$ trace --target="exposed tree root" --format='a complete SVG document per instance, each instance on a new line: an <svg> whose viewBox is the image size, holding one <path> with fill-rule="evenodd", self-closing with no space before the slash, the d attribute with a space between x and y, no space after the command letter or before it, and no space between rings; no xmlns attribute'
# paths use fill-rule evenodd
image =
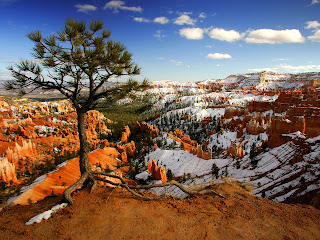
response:
<svg viewBox="0 0 320 240"><path fill-rule="evenodd" d="M115 183L109 180L96 176L95 177L95 179L109 184L115 186L120 186L124 188L130 192L132 194L137 197L141 198L145 200L155 200L161 198L161 196L154 197L150 197L144 196L140 194L136 190L144 189L144 190L153 188L157 187L161 187L170 186L174 185L181 189L182 191L191 196L195 196L211 194L218 196L222 198L226 198L225 197L211 189L202 189L198 191L193 190L189 190L179 183L174 180L164 183L139 186L129 186L121 177L113 175L108 173L98 172L92 172L94 175L100 175L118 179L122 182L120 183Z"/></svg>
<svg viewBox="0 0 320 240"><path fill-rule="evenodd" d="M90 191L91 194L97 185L97 181L105 182L113 186L119 186L124 188L133 195L144 200L156 200L162 198L162 196L158 196L152 197L142 195L138 190L145 190L157 187L164 187L173 185L177 187L190 196L209 195L211 194L225 199L225 197L211 189L202 189L197 191L188 189L181 184L174 180L164 183L147 185L139 186L129 186L121 177L108 173L92 171L91 173L85 172L87 173L82 174L79 180L64 191L63 196L68 203L73 204L74 202L71 196L72 193L80 187L87 181L91 182L92 184ZM111 178L120 180L119 184L111 181L98 176L97 175L110 177ZM180 199L179 197L170 196L175 199Z"/></svg>
<svg viewBox="0 0 320 240"><path fill-rule="evenodd" d="M88 180L89 174L88 172L84 172L86 173L82 174L78 181L73 184L66 189L63 193L63 197L69 204L73 204L74 202L74 201L71 196L72 193L80 187Z"/></svg>

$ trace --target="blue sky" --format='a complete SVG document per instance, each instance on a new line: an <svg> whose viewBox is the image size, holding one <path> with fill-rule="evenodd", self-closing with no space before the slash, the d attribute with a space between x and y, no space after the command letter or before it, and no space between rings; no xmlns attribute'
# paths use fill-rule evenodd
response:
<svg viewBox="0 0 320 240"><path fill-rule="evenodd" d="M25 35L34 30L40 30L45 35L51 34L62 29L66 19L73 17L78 20L84 20L88 22L94 18L104 21L106 26L112 33L112 39L122 42L133 55L134 60L143 69L141 78L145 77L152 81L162 80L189 81L200 81L205 79L224 78L231 74L253 72L265 70L290 73L312 71L320 71L320 0L120 0L105 1L99 0L92 0L88 1L74 0L39 1L33 0L0 0L0 27L1 31L0 44L0 80L10 79L10 75L6 68L11 64L22 59L32 59L33 44Z"/></svg>

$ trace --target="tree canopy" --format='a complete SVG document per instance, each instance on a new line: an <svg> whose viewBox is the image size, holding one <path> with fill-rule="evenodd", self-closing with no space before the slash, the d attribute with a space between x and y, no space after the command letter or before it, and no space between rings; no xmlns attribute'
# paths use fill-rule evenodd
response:
<svg viewBox="0 0 320 240"><path fill-rule="evenodd" d="M132 60L132 54L128 51L124 45L111 39L111 32L104 27L104 23L98 20L94 20L88 24L83 21L77 21L73 19L69 19L65 23L64 29L46 37L43 36L40 31L34 31L28 34L28 38L34 42L33 55L36 60L26 60L22 61L15 66L9 68L14 78L15 79L4 84L7 90L17 90L21 96L37 89L48 90L57 90L66 97L71 100L76 110L82 110L86 111L94 106L100 98L110 98L114 99L121 98L129 94L134 90L145 88L148 84L145 80L141 84L131 79L125 84L120 84L108 87L106 82L115 77L128 76L132 76L140 74L140 69Z"/></svg>

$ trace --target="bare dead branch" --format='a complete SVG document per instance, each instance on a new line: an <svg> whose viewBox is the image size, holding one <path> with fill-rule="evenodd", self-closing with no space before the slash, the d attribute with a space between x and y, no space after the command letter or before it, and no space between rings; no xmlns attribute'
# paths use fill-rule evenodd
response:
<svg viewBox="0 0 320 240"><path fill-rule="evenodd" d="M120 183L115 183L109 180L108 180L95 176L96 180L106 182L114 186L120 186L125 188L131 193L136 196L141 197L142 195L139 194L135 191L133 189L137 190L141 190L141 189L145 190L157 187L175 186L177 187L187 194L191 196L207 195L212 194L220 197L225 199L225 197L215 191L211 189L202 189L198 191L190 190L189 190L181 184L177 182L174 180L164 183L138 186L130 186L120 177L112 174L100 172L91 172L95 175L101 175L113 178L118 179L122 182ZM159 198L157 197L146 197L144 196L141 198L146 198L146 200L154 200Z"/></svg>

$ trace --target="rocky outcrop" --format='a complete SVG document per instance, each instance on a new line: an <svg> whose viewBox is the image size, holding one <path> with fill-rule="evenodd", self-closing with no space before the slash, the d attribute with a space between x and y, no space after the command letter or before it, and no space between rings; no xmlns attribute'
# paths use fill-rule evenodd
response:
<svg viewBox="0 0 320 240"><path fill-rule="evenodd" d="M29 140L29 141L22 140L22 145L20 146L17 142L13 149L9 148L7 150L5 154L9 162L14 164L17 165L19 161L22 161L31 160L37 157L38 153L36 149L36 145Z"/></svg>
<svg viewBox="0 0 320 240"><path fill-rule="evenodd" d="M121 139L120 139L123 143L127 143L131 133L130 130L131 129L127 126L125 126L124 129L121 130Z"/></svg>
<svg viewBox="0 0 320 240"><path fill-rule="evenodd" d="M236 144L235 142L231 141L230 147L229 147L227 152L229 156L233 158L233 157L238 158L243 158L243 150L241 146L241 144Z"/></svg>
<svg viewBox="0 0 320 240"><path fill-rule="evenodd" d="M20 196L13 200L12 204L17 204L26 205L30 202L36 202L44 198L53 194L61 195L63 191L79 179L80 175L79 166L79 159L75 158L66 162L65 164L60 165L59 169L45 176L41 177L31 188L27 188ZM113 170L116 168L118 161L115 156L118 156L118 151L114 148L106 148L104 149L99 149L89 154L89 160L90 164L93 169L98 170L104 169L108 166L109 169ZM111 179L107 179L116 182L119 180ZM119 175L123 173L119 172L115 174ZM99 182L99 184L105 184L100 182Z"/></svg>
<svg viewBox="0 0 320 240"><path fill-rule="evenodd" d="M244 109L236 107L226 107L225 110L224 118L229 119L227 118L232 118L236 116L240 116L244 114Z"/></svg>
<svg viewBox="0 0 320 240"><path fill-rule="evenodd" d="M257 134L265 132L264 126L263 125L265 124L261 125L260 124L260 123L254 119L250 120L246 125L246 128L247 132L253 135L259 135Z"/></svg>
<svg viewBox="0 0 320 240"><path fill-rule="evenodd" d="M237 138L241 138L243 135L243 130L244 128L242 124L239 124L239 126L237 130Z"/></svg>
<svg viewBox="0 0 320 240"><path fill-rule="evenodd" d="M197 146L197 142L193 140L191 140L190 136L186 134L183 134L181 130L177 128L174 132L173 135L180 139L182 141L180 142L186 143L190 145L195 147ZM185 146L188 148L189 148L189 146Z"/></svg>
<svg viewBox="0 0 320 240"><path fill-rule="evenodd" d="M9 126L9 124L4 120L2 116L0 116L0 131L2 131L8 128Z"/></svg>
<svg viewBox="0 0 320 240"><path fill-rule="evenodd" d="M200 144L199 144L195 141L191 140L189 135L184 135L180 129L176 129L174 133L170 132L168 135L176 141L183 144L184 148L184 150L189 152L194 155L197 155L197 157L207 160L213 159L212 158L212 151L211 147L207 152L202 149L206 149L206 145L209 143L204 142L204 146Z"/></svg>
<svg viewBox="0 0 320 240"><path fill-rule="evenodd" d="M160 180L164 183L167 182L167 179L165 167L159 166L157 166L157 164L155 160L153 159L151 163L149 160L148 165L148 172L151 173L152 179L155 180Z"/></svg>
<svg viewBox="0 0 320 240"><path fill-rule="evenodd" d="M246 109L247 109L251 112L263 112L271 110L273 110L274 106L273 102L266 102L256 101L252 101L247 104Z"/></svg>
<svg viewBox="0 0 320 240"><path fill-rule="evenodd" d="M126 152L122 152L120 155L120 159L123 163L127 163L127 156Z"/></svg>
<svg viewBox="0 0 320 240"><path fill-rule="evenodd" d="M138 132L143 131L149 134L152 138L158 135L159 131L159 130L156 126L152 125L147 124L149 123L143 122L136 122L134 126L132 128L132 132Z"/></svg>
<svg viewBox="0 0 320 240"><path fill-rule="evenodd" d="M202 145L198 145L196 149L196 153L197 157L201 158L205 160L209 160L212 159L212 151L211 147L208 151L204 151L202 147Z"/></svg>
<svg viewBox="0 0 320 240"><path fill-rule="evenodd" d="M116 144L116 146L119 152L121 153L125 153L129 156L133 156L135 152L136 148L135 147L135 143L136 142L132 141L131 142L124 145L122 145Z"/></svg>
<svg viewBox="0 0 320 240"><path fill-rule="evenodd" d="M11 182L11 181L15 183L17 182L17 180L15 168L15 164L8 161L7 157L2 157L4 158L0 158L0 180L7 183Z"/></svg>
<svg viewBox="0 0 320 240"><path fill-rule="evenodd" d="M2 141L0 145L0 156L6 157L9 163L14 164L14 167L5 163L5 166L20 173L27 170L32 174L37 171L37 166L41 164L45 164L49 161L53 161L54 157L64 156L76 153L79 149L79 141L77 127L77 116L70 102L66 101L58 101L56 102L36 102L24 104L17 106L11 106L3 105L0 114L0 141ZM86 133L90 147L95 149L99 146L108 146L108 141L103 139L110 131L105 124L105 118L103 114L97 111L93 110L86 113ZM117 157L121 158L126 162L126 157L123 153L122 157L117 155ZM130 152L134 151L131 145ZM23 177L22 173L16 175ZM7 176L2 179L10 179Z"/></svg>

